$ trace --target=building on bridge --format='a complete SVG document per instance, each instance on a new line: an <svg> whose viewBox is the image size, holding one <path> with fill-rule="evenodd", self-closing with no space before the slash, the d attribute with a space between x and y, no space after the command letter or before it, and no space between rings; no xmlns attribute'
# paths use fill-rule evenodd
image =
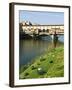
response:
<svg viewBox="0 0 72 90"><path fill-rule="evenodd" d="M41 35L42 34L49 34L47 35L51 34L54 34L55 31L57 35L58 34L64 34L64 25L26 25L22 24L22 28L21 26L23 32L25 32L27 34L33 34L33 33Z"/></svg>

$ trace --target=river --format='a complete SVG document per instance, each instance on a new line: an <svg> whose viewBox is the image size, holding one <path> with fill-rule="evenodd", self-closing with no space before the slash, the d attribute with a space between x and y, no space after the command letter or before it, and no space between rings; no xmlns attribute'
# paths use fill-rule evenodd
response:
<svg viewBox="0 0 72 90"><path fill-rule="evenodd" d="M34 58L43 54L44 52L45 54L45 52L48 48L52 48L55 46L53 45L54 43L50 36L42 36L44 37L40 37L42 38L38 40L30 39L26 39L20 40L20 42L19 49L20 47L19 52L19 60L20 66L30 63ZM58 38L58 40L56 44L57 47L64 44L64 35L59 35Z"/></svg>

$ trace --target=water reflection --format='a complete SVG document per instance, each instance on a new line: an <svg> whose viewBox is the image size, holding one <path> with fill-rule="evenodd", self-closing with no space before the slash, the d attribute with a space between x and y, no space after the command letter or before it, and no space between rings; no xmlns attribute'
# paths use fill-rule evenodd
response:
<svg viewBox="0 0 72 90"><path fill-rule="evenodd" d="M19 56L20 60L20 66L25 64L29 64L28 63L32 61L30 60L32 60L36 57L41 55L41 54L45 53L46 50L52 48L57 47L61 45L63 45L64 40L64 36L62 35L57 37L60 39L55 41L53 40L52 40L51 36L41 37L41 39L40 40L28 39L20 40L20 51L18 52L20 52Z"/></svg>

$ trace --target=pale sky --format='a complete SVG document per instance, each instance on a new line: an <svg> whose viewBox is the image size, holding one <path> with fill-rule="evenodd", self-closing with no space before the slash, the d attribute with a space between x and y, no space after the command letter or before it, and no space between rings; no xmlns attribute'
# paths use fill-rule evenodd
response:
<svg viewBox="0 0 72 90"><path fill-rule="evenodd" d="M38 11L30 11L20 10L19 13L20 22L25 21L29 21L33 23L42 24L46 25L47 24L64 24L64 13L62 12L52 12Z"/></svg>

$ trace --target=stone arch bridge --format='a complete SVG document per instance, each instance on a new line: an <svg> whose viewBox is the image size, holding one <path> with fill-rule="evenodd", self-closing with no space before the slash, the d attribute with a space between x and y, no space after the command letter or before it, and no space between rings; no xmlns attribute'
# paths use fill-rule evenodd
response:
<svg viewBox="0 0 72 90"><path fill-rule="evenodd" d="M25 32L23 33L27 34L31 36L38 35L38 36L41 35L53 35L54 37L54 34L59 35L65 34L64 33L64 25L22 25L22 31L20 32Z"/></svg>

